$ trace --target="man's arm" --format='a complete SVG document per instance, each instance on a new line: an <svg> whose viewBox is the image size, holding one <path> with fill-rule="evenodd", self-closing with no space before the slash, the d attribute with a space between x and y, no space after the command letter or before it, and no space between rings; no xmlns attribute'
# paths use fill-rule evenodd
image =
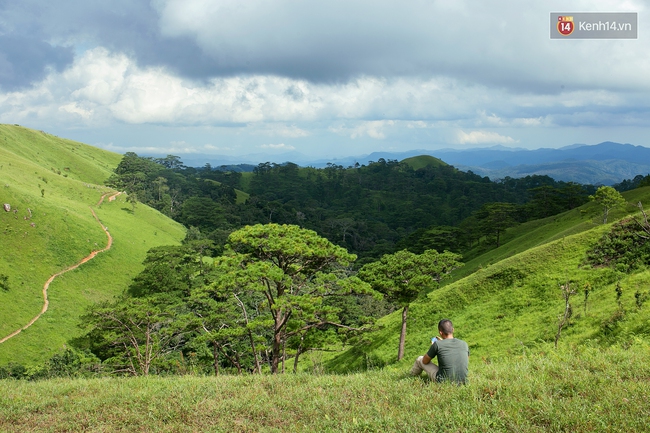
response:
<svg viewBox="0 0 650 433"><path fill-rule="evenodd" d="M430 363L433 358L437 356L438 346L436 342L434 342L434 344L433 342L424 356L423 355L422 363L426 365Z"/></svg>

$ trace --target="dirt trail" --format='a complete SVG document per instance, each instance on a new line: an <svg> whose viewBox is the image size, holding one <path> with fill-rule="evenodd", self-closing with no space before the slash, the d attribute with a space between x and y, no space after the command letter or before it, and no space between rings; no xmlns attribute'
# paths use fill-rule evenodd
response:
<svg viewBox="0 0 650 433"><path fill-rule="evenodd" d="M77 263L51 276L44 285L42 290L44 302L41 312L32 319L29 323L0 340L0 344L1 344L25 330L31 326L48 310L49 302L47 293L50 283L57 277L67 272L75 269L95 257L98 253L106 251L110 249L112 245L113 239L105 226L100 221L92 207L89 207L92 214L95 219L100 225L107 236L107 245L102 249L93 251L87 256ZM118 192L109 197L109 201L112 201L122 193ZM109 193L102 195L97 205L98 206L102 204L104 199Z"/></svg>

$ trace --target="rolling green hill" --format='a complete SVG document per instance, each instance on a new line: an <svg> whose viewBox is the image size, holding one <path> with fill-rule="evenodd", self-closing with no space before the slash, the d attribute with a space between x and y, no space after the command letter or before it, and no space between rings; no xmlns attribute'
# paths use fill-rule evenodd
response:
<svg viewBox="0 0 650 433"><path fill-rule="evenodd" d="M559 286L568 282L576 292L570 299L573 315L568 328L563 329L559 343L566 346L610 345L616 343L633 344L636 340L650 343L650 305L638 305L636 293L642 298L650 293L650 271L645 267L630 274L622 273L606 267L595 268L585 265L586 251L612 226L599 224L600 211L593 202L578 209L543 220L530 222L509 230L506 244L470 260L451 282L432 292L410 306L405 360L395 365L405 369L416 356L425 352L441 318L451 318L457 326L456 336L467 341L476 359L498 359L552 348L558 328L558 316L564 312L564 300ZM374 366L393 364L396 357L401 319L400 311L380 319L378 331L364 337L365 343L333 356L325 365L335 371L358 371ZM633 190L624 195L629 203L650 202L650 187ZM627 209L616 211L618 219L636 209L629 204ZM619 305L616 300L616 284L623 288ZM587 283L592 288L585 303L584 290Z"/></svg>
<svg viewBox="0 0 650 433"><path fill-rule="evenodd" d="M124 290L130 279L140 271L147 250L153 246L178 243L184 237L184 228L150 208L140 205L134 210L126 204L124 195L118 196L116 200L97 205L102 195L111 191L102 184L121 159L121 155L15 125L0 125L0 204L10 204L11 211L0 210L0 274L8 276L9 291L0 291L0 339L25 325L40 312L43 305L43 286L50 276L76 263L94 250L99 250L107 246L107 237L91 212L92 207L103 225L107 227L114 238L112 248L75 270L56 278L49 287L49 309L31 327L0 345L0 363L15 361L27 364L42 362L78 333L78 316L91 302L112 297Z"/></svg>
<svg viewBox="0 0 650 433"><path fill-rule="evenodd" d="M404 159L402 162L407 164L415 170L428 166L438 167L439 166L444 166L448 165L443 161L435 157L427 155L421 155Z"/></svg>

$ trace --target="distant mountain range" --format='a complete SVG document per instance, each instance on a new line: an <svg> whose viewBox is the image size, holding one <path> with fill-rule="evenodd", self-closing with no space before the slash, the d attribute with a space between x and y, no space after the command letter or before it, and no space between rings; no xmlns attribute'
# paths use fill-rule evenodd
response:
<svg viewBox="0 0 650 433"><path fill-rule="evenodd" d="M311 159L297 152L291 152L272 156L264 154L249 155L244 157L219 157L203 155L203 162L199 162L201 157L193 155L191 160L184 161L188 165L203 166L208 160L213 166L243 164L255 165L261 162L293 162L303 166L324 167L329 163L345 166L352 166L356 163L363 164L381 159L398 160L420 155L428 155L433 156L463 171L470 170L477 174L494 179L509 177L523 177L529 175L547 175L557 180L599 185L611 185L636 176L650 174L650 148L636 145L605 142L596 145L576 144L556 149L544 148L533 150L496 146L487 148L426 150L420 149L401 152L375 152L370 154L332 159Z"/></svg>
<svg viewBox="0 0 650 433"><path fill-rule="evenodd" d="M593 145L573 145L557 149L538 149L534 150L497 148L459 150L449 149L432 152L435 156L464 171L469 170L492 179L510 177L522 177L535 174L550 176L557 180L578 182L585 184L596 184L611 185L636 176L650 174L650 148L639 146L609 142Z"/></svg>

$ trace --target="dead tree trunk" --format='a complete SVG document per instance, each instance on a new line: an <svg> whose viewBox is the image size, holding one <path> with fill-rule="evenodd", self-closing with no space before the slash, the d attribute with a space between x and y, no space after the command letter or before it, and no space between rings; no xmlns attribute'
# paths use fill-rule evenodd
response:
<svg viewBox="0 0 650 433"><path fill-rule="evenodd" d="M402 323L400 337L398 353L398 361L404 357L405 345L406 326L407 320L408 309L408 305L403 307L402 316Z"/></svg>
<svg viewBox="0 0 650 433"><path fill-rule="evenodd" d="M213 350L214 366L215 376L219 376L219 371L218 352L217 344L215 341L213 344Z"/></svg>
<svg viewBox="0 0 650 433"><path fill-rule="evenodd" d="M567 281L565 285L560 285L565 302L565 307L564 314L560 316L558 326L558 331L555 338L555 347L556 349L561 333L562 329L569 320L572 315L572 309L571 305L569 301L571 296L576 293L575 290L570 289L570 283Z"/></svg>

